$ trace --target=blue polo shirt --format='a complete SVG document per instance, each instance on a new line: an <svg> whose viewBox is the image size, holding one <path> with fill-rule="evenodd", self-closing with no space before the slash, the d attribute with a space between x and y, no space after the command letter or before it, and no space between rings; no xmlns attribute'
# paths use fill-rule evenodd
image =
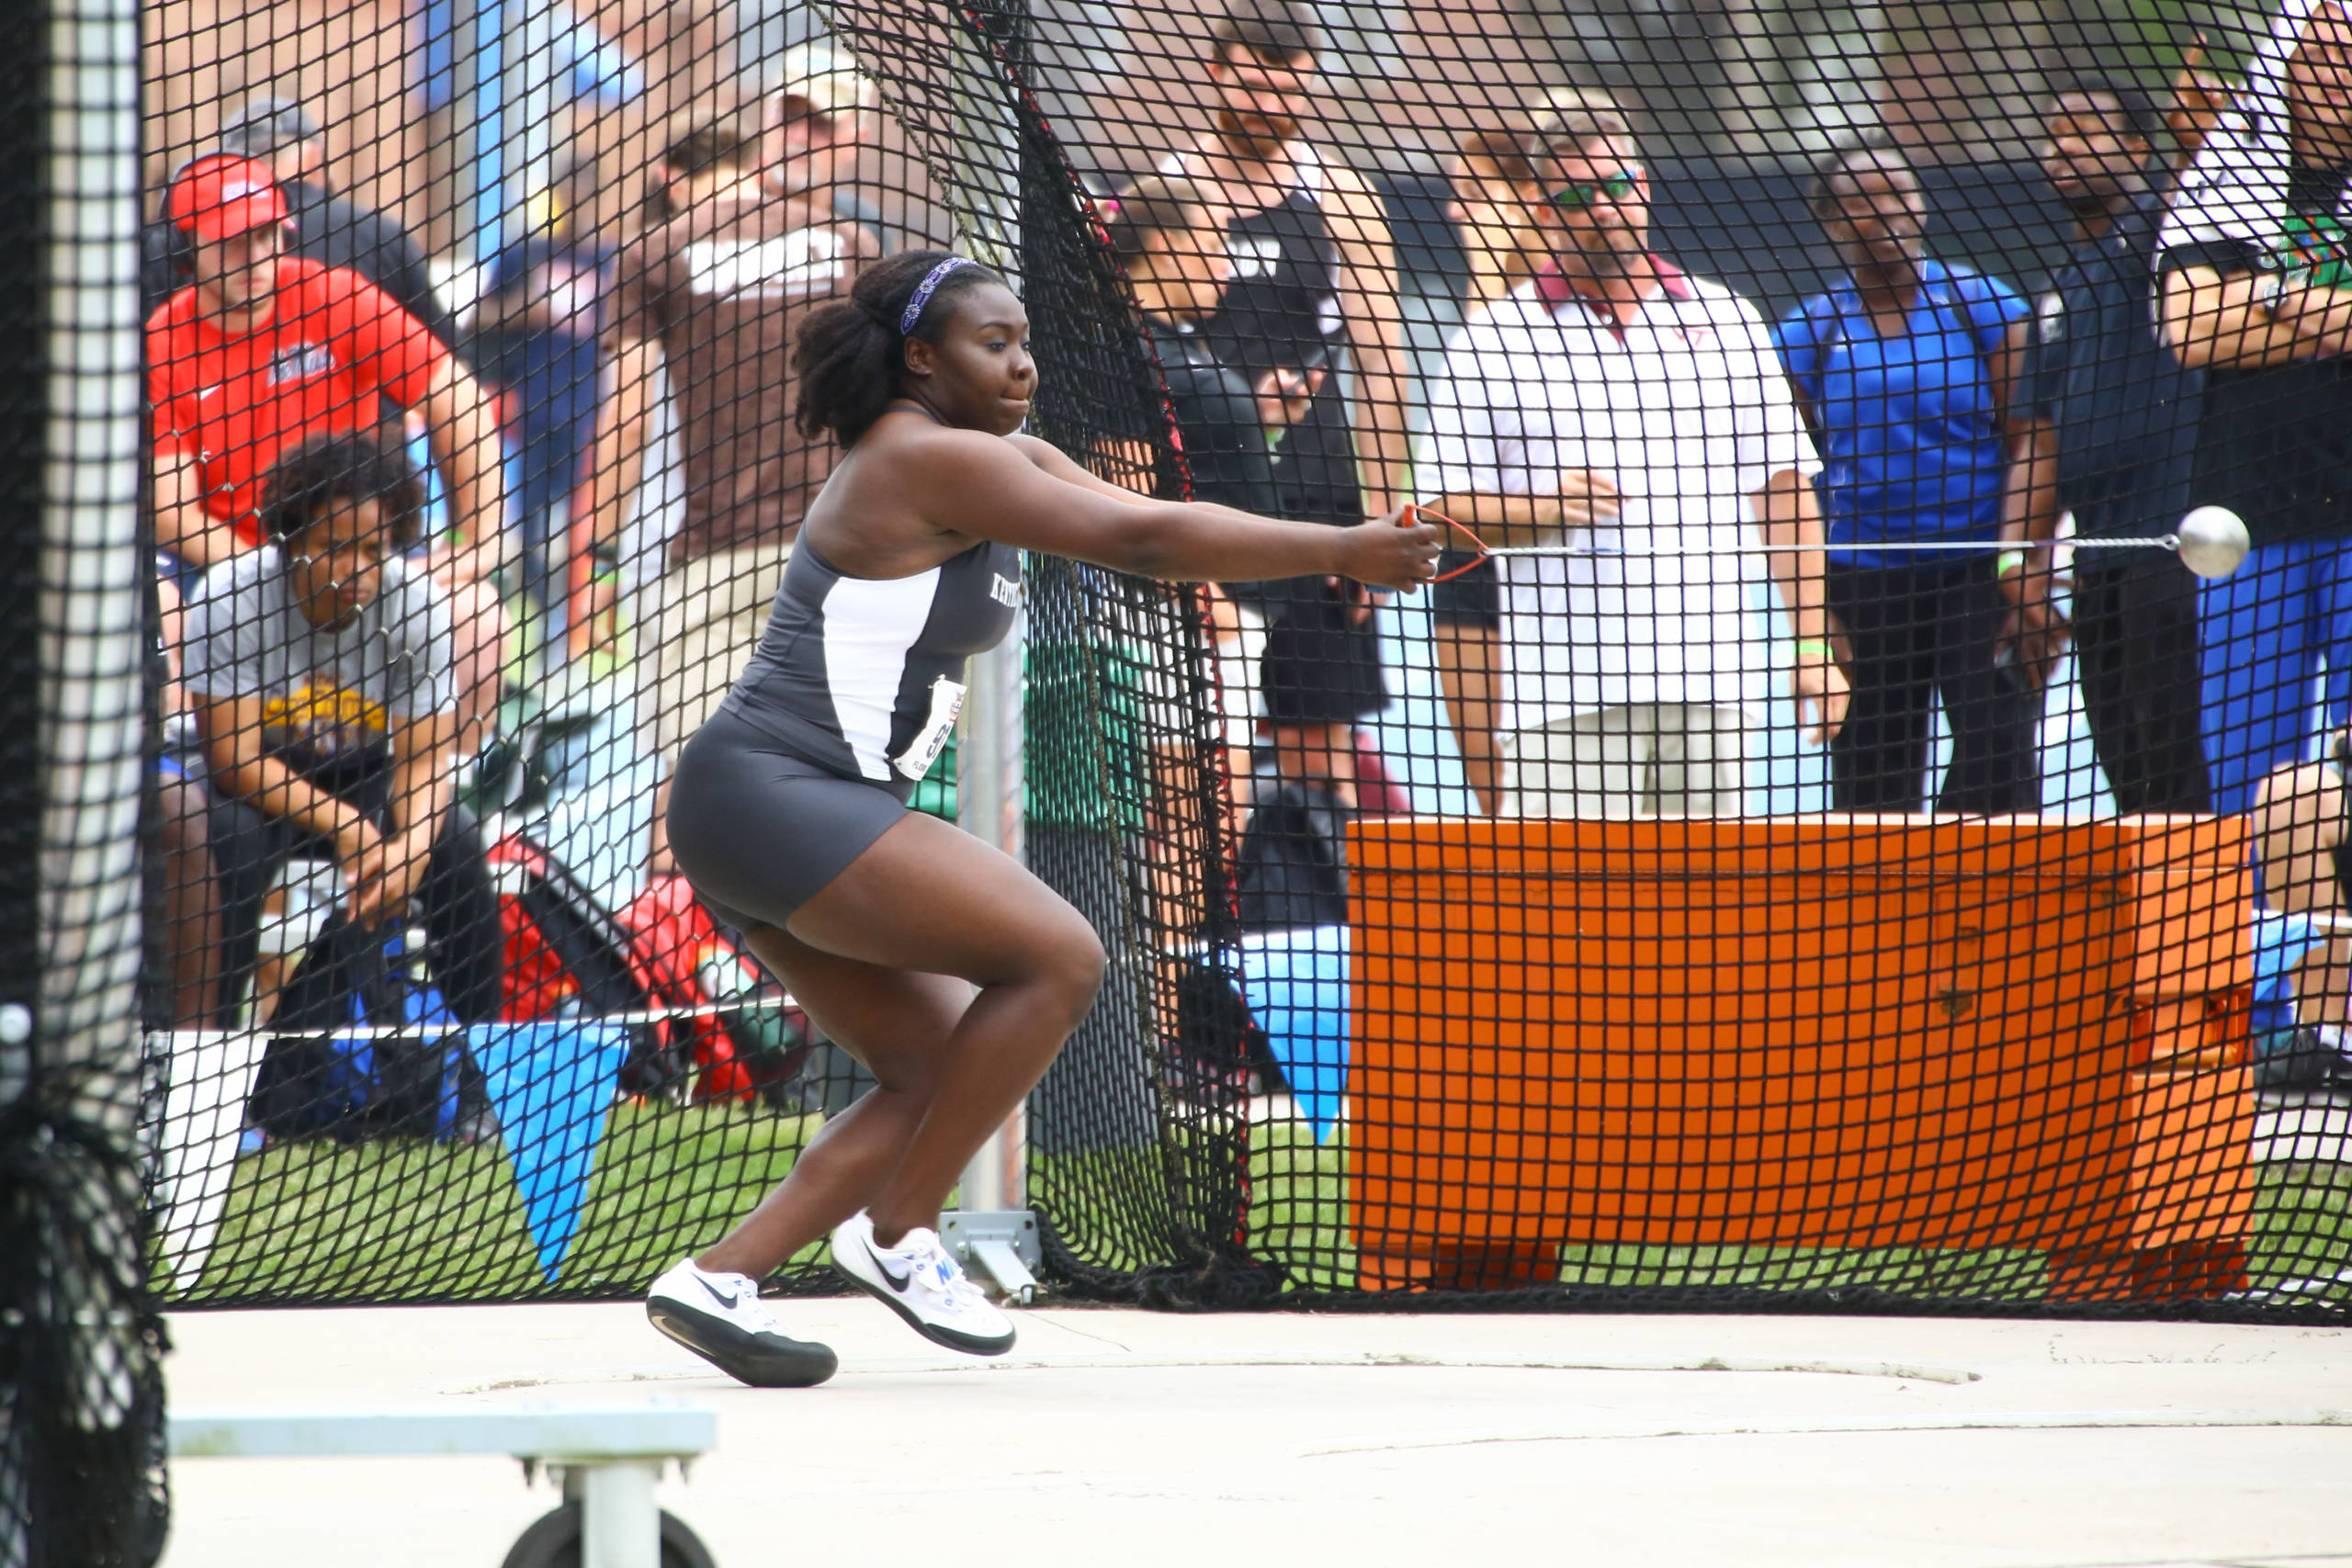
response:
<svg viewBox="0 0 2352 1568"><path fill-rule="evenodd" d="M2165 213L2162 196L2147 191L2100 236L2075 245L2038 312L2028 357L2028 399L2052 425L2056 442L2056 481L2060 505L2075 514L2076 534L2082 537L2152 536L2169 532L2188 509L2202 385L2200 374L2184 367L2159 341L2153 310L2157 239Z"/></svg>
<svg viewBox="0 0 2352 1568"><path fill-rule="evenodd" d="M2015 290L1984 275L1929 260L1921 262L1921 286L1902 336L1882 339L1849 279L1788 313L1774 330L1774 341L1786 370L1814 411L1824 468L1818 482L1832 557L1841 564L1866 567L1922 567L1969 559L1981 551L1872 551L1868 546L1883 541L1944 538L1986 540L1997 537L2007 460L1989 366L2008 327L2025 318L2028 307Z"/></svg>

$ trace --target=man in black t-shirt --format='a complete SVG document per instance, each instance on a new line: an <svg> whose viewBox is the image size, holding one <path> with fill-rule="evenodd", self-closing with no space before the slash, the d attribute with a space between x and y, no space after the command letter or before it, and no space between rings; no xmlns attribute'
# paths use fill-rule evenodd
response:
<svg viewBox="0 0 2352 1568"><path fill-rule="evenodd" d="M2069 257L2037 310L2028 359L2029 394L2036 408L2036 471L2056 486L2058 508L2073 513L2077 537L2153 536L2170 532L2187 509L2201 381L2157 341L2150 310L2154 251L2165 206L2148 178L2160 119L2147 96L2123 83L2083 76L2058 85L2039 155L2046 180L2075 220ZM2171 551L2089 549L2075 556L2074 620L2080 677L2092 740L2118 807L2126 813L2208 811L2211 799L2199 731L2199 581Z"/></svg>
<svg viewBox="0 0 2352 1568"><path fill-rule="evenodd" d="M2208 372L2190 483L2192 503L2226 505L2245 518L2255 546L2243 568L2203 590L2204 734L2217 810L2247 811L2256 784L2278 765L2306 758L2327 716L2311 710L2310 682L2324 660L2340 693L2344 651L2352 642L2352 0L2288 0L2248 66L2246 91L2188 169L2159 243L2159 302L2164 339L2187 366Z"/></svg>

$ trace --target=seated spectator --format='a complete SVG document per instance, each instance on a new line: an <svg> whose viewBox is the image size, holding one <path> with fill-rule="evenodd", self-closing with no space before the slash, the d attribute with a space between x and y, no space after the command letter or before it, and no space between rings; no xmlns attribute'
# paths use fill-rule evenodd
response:
<svg viewBox="0 0 2352 1568"><path fill-rule="evenodd" d="M210 841L221 885L226 976L237 995L254 971L260 905L279 866L298 852L333 856L348 894L344 918L362 929L405 919L413 900L429 936L428 966L454 1012L470 1022L497 1015L503 947L498 909L474 818L455 798L458 696L453 606L448 591L404 555L419 529L423 488L403 453L368 434L315 436L281 456L262 480L258 513L266 542L215 567L188 616L185 677L212 773Z"/></svg>
<svg viewBox="0 0 2352 1568"><path fill-rule="evenodd" d="M188 282L149 318L145 335L153 450L155 525L159 547L195 568L208 570L263 542L259 509L265 474L280 452L319 434L383 429L385 405L423 415L453 508L457 541L435 562L458 617L465 717L477 722L495 705L504 621L492 576L503 549L504 481L495 416L471 376L425 327L361 276L287 254L287 202L267 168L248 159L216 153L198 160L172 186L167 203Z"/></svg>

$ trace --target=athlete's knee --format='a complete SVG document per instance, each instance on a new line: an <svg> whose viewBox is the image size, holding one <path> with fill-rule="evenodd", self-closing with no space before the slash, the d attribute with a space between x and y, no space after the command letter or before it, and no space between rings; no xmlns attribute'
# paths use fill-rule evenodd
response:
<svg viewBox="0 0 2352 1568"><path fill-rule="evenodd" d="M1102 987L1109 965L1106 952L1093 929L1074 911L1068 911L1044 932L1036 945L1035 980L1066 1007L1072 1026L1091 1007Z"/></svg>

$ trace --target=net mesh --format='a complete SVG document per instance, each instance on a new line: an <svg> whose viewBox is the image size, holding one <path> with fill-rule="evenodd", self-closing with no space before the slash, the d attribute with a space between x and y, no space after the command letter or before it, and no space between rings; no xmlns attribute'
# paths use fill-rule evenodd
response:
<svg viewBox="0 0 2352 1568"><path fill-rule="evenodd" d="M1364 535L1278 557L1239 536L1213 586L1129 573L1114 500L1068 490L1075 558L1032 550L1015 638L974 666L971 708L911 801L1014 853L1098 933L1109 977L1012 1129L1054 1289L1172 1305L1854 1308L2326 1318L2352 1299L2345 943L2338 557L2347 536L2346 18L2333 5L1399 5L381 0L328 7L167 0L140 9L154 763L143 784L152 1280L178 1306L626 1296L748 1211L874 1079L753 950L740 901L678 875L663 815L673 764L750 658L836 449L792 428L791 334L892 254L954 245L1018 286L1039 378L1028 429L1125 492L1343 528L1411 502L1445 520L1448 581L1411 594L1363 591ZM858 740L836 699L787 750L842 771ZM816 1241L774 1270L784 1291L832 1288ZM274 314L236 308L266 272Z"/></svg>

